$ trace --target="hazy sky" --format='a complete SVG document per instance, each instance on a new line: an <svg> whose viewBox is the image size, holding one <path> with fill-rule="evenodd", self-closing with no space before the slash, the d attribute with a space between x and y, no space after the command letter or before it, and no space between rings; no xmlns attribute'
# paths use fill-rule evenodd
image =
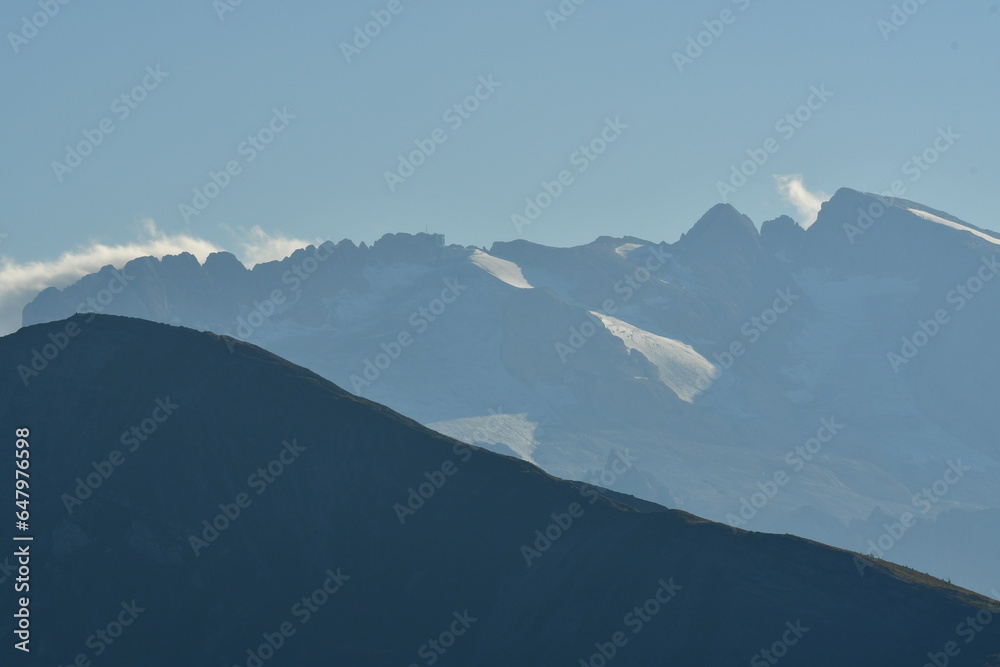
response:
<svg viewBox="0 0 1000 667"><path fill-rule="evenodd" d="M844 186L879 192L900 178L909 197L994 230L999 227L994 200L1000 173L997 123L1000 17L995 0L907 2L894 15L893 3L868 0L820 3L719 0L695 3L513 0L501 3L411 0L358 2L198 0L164 3L10 0L2 5L3 159L0 168L0 298L51 283L143 251L231 249L248 262L281 254L300 241L347 238L370 242L388 232L441 231L450 242L479 245L520 237L551 245L575 245L607 233L673 241L721 198L719 187L752 150L767 162L726 198L758 223L786 212L802 219L822 196ZM511 219L541 193L542 214L519 225ZM419 148L431 153L410 175L399 159ZM928 148L934 165L911 162Z"/></svg>

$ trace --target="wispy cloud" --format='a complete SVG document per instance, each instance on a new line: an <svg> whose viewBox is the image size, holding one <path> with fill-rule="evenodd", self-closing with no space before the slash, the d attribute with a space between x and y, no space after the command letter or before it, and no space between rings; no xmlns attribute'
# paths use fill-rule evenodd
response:
<svg viewBox="0 0 1000 667"><path fill-rule="evenodd" d="M830 195L818 191L814 192L810 191L805 187L803 177L797 174L793 175L776 175L775 178L778 190L782 197L795 208L800 220L802 227L807 228L815 222L823 203L830 199Z"/></svg>
<svg viewBox="0 0 1000 667"><path fill-rule="evenodd" d="M209 254L223 250L211 242L186 233L167 234L160 230L154 220L143 220L139 237L134 242L112 245L97 242L63 253L54 259L22 262L0 255L0 336L10 333L21 327L21 311L39 292L49 287L63 288L107 265L119 268L137 257L150 256L160 258L185 252L192 254L203 262ZM233 253L247 266L275 259L282 259L297 248L304 247L310 243L281 236L271 236L258 227L248 230L229 231L234 234L237 249Z"/></svg>
<svg viewBox="0 0 1000 667"><path fill-rule="evenodd" d="M236 254L245 265L251 267L259 263L282 259L292 254L295 250L303 248L311 244L318 245L324 239L315 239L311 241L287 237L280 234L274 235L267 233L259 226L254 226L248 230L241 227L235 230L227 225L220 225L223 229L227 230L234 238L240 249Z"/></svg>

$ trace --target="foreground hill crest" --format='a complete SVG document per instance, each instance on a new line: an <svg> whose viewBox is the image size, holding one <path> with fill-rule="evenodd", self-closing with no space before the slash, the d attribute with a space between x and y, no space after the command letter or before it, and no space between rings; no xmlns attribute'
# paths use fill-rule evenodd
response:
<svg viewBox="0 0 1000 667"><path fill-rule="evenodd" d="M916 664L956 639L958 621L990 610L991 601L912 571L879 561L859 577L851 553L788 537L747 533L601 489L555 479L528 463L454 441L249 344L228 345L216 335L129 318L75 316L80 333L27 388L10 373L0 380L0 422L29 427L36 479L32 521L51 528L37 536L38 564L45 574L33 589L38 659L53 663L79 655L119 664L253 664L267 654L286 664L309 664L317 659L369 665L420 664L422 647L436 651L442 664L543 665L587 662L611 641L624 664L732 664L749 660L781 642L788 625L810 629L788 653L787 664L844 665ZM148 420L163 395L179 407L70 515L59 496L119 447L122 433ZM11 368L69 324L60 321L26 328L0 340L0 365ZM139 618L100 652L80 640L121 612L123 600L143 609ZM996 665L1000 626L986 626L951 664ZM392 507L426 482L435 488L403 523ZM206 548L192 549L188 537L204 534L206 521L216 532ZM298 458L277 467L292 441L301 448ZM444 653L429 642L455 629ZM526 564L523 545L546 548ZM455 474L435 477L451 460ZM186 641L175 641L182 622ZM177 606L190 597L202 604ZM285 641L267 643L278 632Z"/></svg>

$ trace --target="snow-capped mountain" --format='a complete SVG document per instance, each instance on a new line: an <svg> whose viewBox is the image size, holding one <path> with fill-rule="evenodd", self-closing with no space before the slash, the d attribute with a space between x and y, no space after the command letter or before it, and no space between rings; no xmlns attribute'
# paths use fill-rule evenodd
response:
<svg viewBox="0 0 1000 667"><path fill-rule="evenodd" d="M104 312L182 325L248 340L447 435L531 462L560 477L583 480L744 529L792 533L913 566L985 593L1000 580L993 555L1000 552L1000 440L989 406L1000 403L1000 359L995 342L1000 323L1000 236L919 204L842 189L824 206L816 222L805 230L787 217L756 225L728 204L713 208L674 244L606 237L576 248L550 248L524 241L496 243L488 250L447 245L436 235L388 235L370 247L345 241L302 249L284 260L247 269L228 253L213 254L202 266L192 255L138 259L117 270L109 266L64 290L47 289L24 310L24 325L61 319L78 311ZM27 384L34 380L33 368L18 369Z"/></svg>

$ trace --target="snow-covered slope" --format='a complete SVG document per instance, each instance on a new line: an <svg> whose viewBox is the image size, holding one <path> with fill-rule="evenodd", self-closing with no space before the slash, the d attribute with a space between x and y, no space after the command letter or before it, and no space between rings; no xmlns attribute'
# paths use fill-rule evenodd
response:
<svg viewBox="0 0 1000 667"><path fill-rule="evenodd" d="M709 386L718 373L714 365L698 353L689 345L667 338L650 333L611 316L598 313L593 313L613 335L622 340L628 350L640 353L656 367L658 380L668 386L684 401L692 403L699 393Z"/></svg>

